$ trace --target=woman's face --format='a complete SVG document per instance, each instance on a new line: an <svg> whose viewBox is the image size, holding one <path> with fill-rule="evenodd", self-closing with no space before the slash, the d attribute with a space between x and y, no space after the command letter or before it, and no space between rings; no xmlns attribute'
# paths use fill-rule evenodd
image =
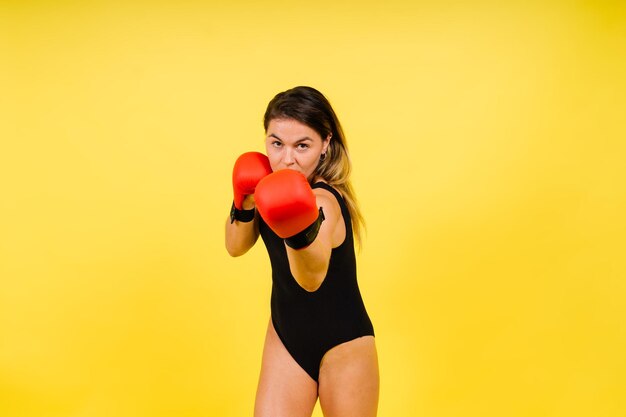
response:
<svg viewBox="0 0 626 417"><path fill-rule="evenodd" d="M329 144L330 138L322 138L317 132L308 126L294 119L271 119L266 132L266 151L272 170L277 171L283 169L292 169L300 172L310 179L319 162L321 153L325 153Z"/></svg>

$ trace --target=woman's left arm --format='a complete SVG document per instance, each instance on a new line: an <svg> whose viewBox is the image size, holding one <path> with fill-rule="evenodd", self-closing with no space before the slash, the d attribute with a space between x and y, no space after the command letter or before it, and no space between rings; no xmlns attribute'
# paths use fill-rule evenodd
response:
<svg viewBox="0 0 626 417"><path fill-rule="evenodd" d="M285 244L286 248L291 272L298 284L304 289L310 292L316 291L322 284L326 276L329 267L330 257L333 246L334 240L337 240L337 227L342 217L339 205L335 197L327 191L322 189L314 189L313 191L316 197L317 206L322 208L325 219L321 224L318 234L313 242L304 248L298 249L294 249Z"/></svg>
<svg viewBox="0 0 626 417"><path fill-rule="evenodd" d="M338 201L329 191L322 189L312 189L306 177L300 172L289 169L283 169L266 176L256 186L254 200L260 216L277 235L284 239L291 272L300 286L309 292L317 290L325 278L329 265L333 245L338 239L342 229L337 229L338 224L344 225L339 220L342 216Z"/></svg>

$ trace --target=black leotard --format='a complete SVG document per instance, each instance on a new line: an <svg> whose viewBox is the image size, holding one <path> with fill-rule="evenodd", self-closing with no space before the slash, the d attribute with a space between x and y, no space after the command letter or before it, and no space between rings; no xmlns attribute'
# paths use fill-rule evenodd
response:
<svg viewBox="0 0 626 417"><path fill-rule="evenodd" d="M330 349L340 344L362 336L374 335L373 327L364 305L357 282L355 253L350 214L342 197L335 189L323 182L317 182L311 188L322 188L329 191L337 198L346 227L346 237L343 243L332 250L327 274L321 286L315 292L308 292L299 285L291 274L284 241L272 231L264 221L260 218L260 233L266 246L271 261L273 282L271 300L271 314L274 327L283 344L295 360L314 380L318 381L320 364L323 356Z"/></svg>

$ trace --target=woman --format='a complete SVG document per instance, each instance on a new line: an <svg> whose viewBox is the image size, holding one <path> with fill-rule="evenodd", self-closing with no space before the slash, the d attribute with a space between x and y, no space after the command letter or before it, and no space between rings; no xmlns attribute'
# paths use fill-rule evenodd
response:
<svg viewBox="0 0 626 417"><path fill-rule="evenodd" d="M264 117L266 155L252 152L241 155L233 170L234 201L226 227L226 248L231 256L239 256L247 252L261 235L268 251L272 267L271 319L267 331L255 406L255 417L294 417L311 415L318 397L324 416L376 416L379 386L378 366L373 327L364 306L357 283L354 241L360 242L362 220L349 179L351 166L341 126L329 102L319 91L309 87L297 87L278 94L270 101Z"/></svg>

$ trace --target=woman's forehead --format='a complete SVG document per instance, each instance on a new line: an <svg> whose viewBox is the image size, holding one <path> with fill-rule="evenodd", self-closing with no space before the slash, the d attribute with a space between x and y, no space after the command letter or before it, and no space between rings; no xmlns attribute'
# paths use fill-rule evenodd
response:
<svg viewBox="0 0 626 417"><path fill-rule="evenodd" d="M304 138L316 139L321 139L321 137L314 129L307 125L294 119L286 119L272 119L268 126L267 132L268 136L274 136L282 140L296 140Z"/></svg>

